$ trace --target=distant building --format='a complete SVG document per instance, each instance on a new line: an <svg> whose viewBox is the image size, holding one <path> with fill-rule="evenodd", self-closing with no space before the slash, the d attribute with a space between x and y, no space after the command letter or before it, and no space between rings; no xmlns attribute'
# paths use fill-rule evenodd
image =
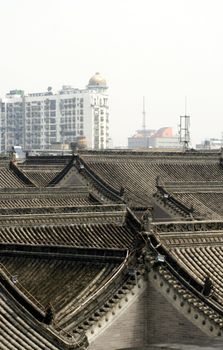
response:
<svg viewBox="0 0 223 350"><path fill-rule="evenodd" d="M131 137L128 138L128 148L131 149L136 149L157 148L169 148L173 149L178 148L178 149L182 147L179 142L179 138L177 135L173 135L173 131L172 128L168 127L163 127L156 131L157 130L150 130L152 129L144 130L140 130L136 132L136 134Z"/></svg>
<svg viewBox="0 0 223 350"><path fill-rule="evenodd" d="M155 130L147 129L143 130L143 129L141 130L137 130L135 134L131 137L128 138L128 148L130 149L145 148L149 148L150 146L150 137L157 131Z"/></svg>
<svg viewBox="0 0 223 350"><path fill-rule="evenodd" d="M1 151L11 150L13 145L20 146L18 145L24 146L24 121L25 123L24 116L25 109L24 100L24 92L20 90L13 90L8 94L7 94L4 100L0 100L0 109L1 111L0 116L1 138Z"/></svg>
<svg viewBox="0 0 223 350"><path fill-rule="evenodd" d="M162 127L164 128L160 128L155 134L150 137L150 146L153 148L180 148L182 147L179 142L179 138L178 135L174 135L173 132L172 128L168 127Z"/></svg>
<svg viewBox="0 0 223 350"><path fill-rule="evenodd" d="M211 138L209 139L204 140L200 143L202 144L197 144L196 147L197 150L201 150L204 149L208 150L209 148L209 150L214 149L212 150L220 149L223 145L223 139Z"/></svg>
<svg viewBox="0 0 223 350"><path fill-rule="evenodd" d="M66 143L75 142L78 137L86 137L87 148L92 149L103 149L108 147L109 137L109 119L107 85L105 80L98 72L90 79L86 89L81 90L73 88L70 86L63 86L59 92L53 93L50 86L46 92L32 93L25 95L23 91L19 90L11 90L4 100L0 100L0 117L1 139L1 152L8 151L15 145L20 145L26 150L48 150L53 143Z"/></svg>

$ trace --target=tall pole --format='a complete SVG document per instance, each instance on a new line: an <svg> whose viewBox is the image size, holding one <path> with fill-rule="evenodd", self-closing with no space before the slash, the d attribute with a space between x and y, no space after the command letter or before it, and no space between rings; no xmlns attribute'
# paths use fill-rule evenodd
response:
<svg viewBox="0 0 223 350"><path fill-rule="evenodd" d="M142 124L144 134L145 134L146 128L146 118L145 103L145 96L143 96L143 113L142 111L143 117L143 126Z"/></svg>

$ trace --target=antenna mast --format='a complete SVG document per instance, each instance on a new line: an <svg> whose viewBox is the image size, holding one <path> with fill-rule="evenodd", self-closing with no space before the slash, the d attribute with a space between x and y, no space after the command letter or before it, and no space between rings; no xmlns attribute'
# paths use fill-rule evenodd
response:
<svg viewBox="0 0 223 350"><path fill-rule="evenodd" d="M143 122L142 126L144 134L145 134L146 128L146 119L145 104L145 96L143 96L143 113L142 111L143 117Z"/></svg>
<svg viewBox="0 0 223 350"><path fill-rule="evenodd" d="M180 142L183 146L183 150L185 150L189 149L190 139L190 130L189 132L190 124L190 116L187 116L187 97L185 97L185 114L184 116L180 116L180 122L179 139Z"/></svg>

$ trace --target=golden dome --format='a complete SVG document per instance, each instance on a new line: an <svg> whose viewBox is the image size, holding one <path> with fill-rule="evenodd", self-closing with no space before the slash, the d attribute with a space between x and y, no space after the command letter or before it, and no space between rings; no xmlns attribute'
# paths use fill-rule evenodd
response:
<svg viewBox="0 0 223 350"><path fill-rule="evenodd" d="M91 77L89 81L88 86L95 86L102 87L106 87L106 82L105 78L102 77L99 72L96 72L94 76Z"/></svg>

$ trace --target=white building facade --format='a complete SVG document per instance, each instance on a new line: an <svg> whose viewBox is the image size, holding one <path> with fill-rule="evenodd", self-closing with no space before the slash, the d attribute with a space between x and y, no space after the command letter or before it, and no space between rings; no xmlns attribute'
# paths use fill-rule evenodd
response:
<svg viewBox="0 0 223 350"><path fill-rule="evenodd" d="M54 94L49 87L47 92L24 95L23 91L15 90L10 92L4 100L0 100L1 153L2 152L11 150L12 145L21 146L26 150L46 150L50 149L51 145L57 143L69 143L74 142L80 137L85 138L88 149L104 149L108 147L109 137L109 110L107 88L106 80L97 72L90 80L86 88L82 90L73 88L69 86L63 86L61 90Z"/></svg>

